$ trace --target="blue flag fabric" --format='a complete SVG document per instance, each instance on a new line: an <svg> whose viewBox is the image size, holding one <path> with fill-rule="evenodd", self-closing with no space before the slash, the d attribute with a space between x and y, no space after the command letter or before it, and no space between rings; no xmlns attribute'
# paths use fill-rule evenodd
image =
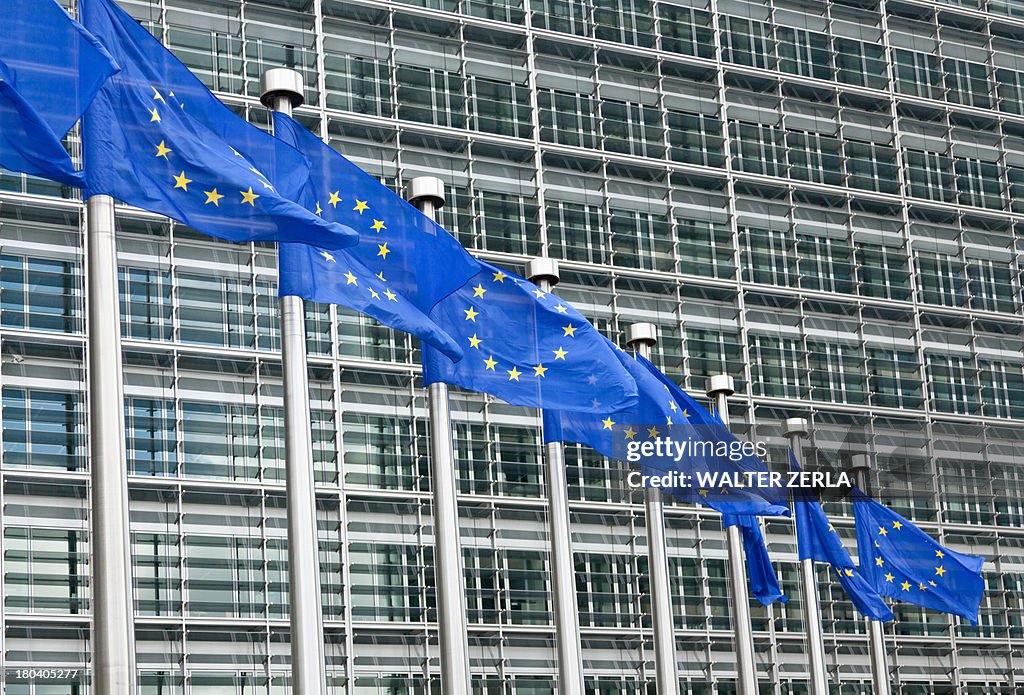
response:
<svg viewBox="0 0 1024 695"><path fill-rule="evenodd" d="M636 403L637 388L633 379L622 365L613 347L588 321L566 302L519 276L479 260L481 272L458 290L438 303L430 314L431 318L465 349L465 357L456 363L428 345L423 348L424 383L447 383L496 396L513 405L592 412L605 412L628 408Z"/></svg>
<svg viewBox="0 0 1024 695"><path fill-rule="evenodd" d="M455 359L461 359L463 352L459 345L405 297L392 289L382 274L375 274L353 255L344 250L328 251L303 244L283 243L279 245L279 295L284 296L296 296L318 302L339 304L369 315L383 324L415 335Z"/></svg>
<svg viewBox="0 0 1024 695"><path fill-rule="evenodd" d="M416 335L456 361L464 355L461 347L425 314L437 300L462 286L474 274L479 272L479 265L454 237L365 172L358 168L289 116L275 112L275 135L304 154L310 162L310 177L296 201L329 221L345 224L358 231L360 242L351 248L331 252L303 244L281 244L279 248L279 294L296 296L320 302L339 304L371 316L383 324Z"/></svg>
<svg viewBox="0 0 1024 695"><path fill-rule="evenodd" d="M977 626L980 606L984 592L984 578L981 572L984 561L982 557L962 554L944 547L908 520L854 488L853 495L856 530L861 567L867 581L881 595L963 617Z"/></svg>
<svg viewBox="0 0 1024 695"><path fill-rule="evenodd" d="M626 444L654 441L666 434L684 436L699 430L700 438L715 443L739 443L723 424L673 383L643 356L630 357L607 342L637 384L638 399L635 406L617 411L605 411L599 416L549 410L544 411L544 442L575 442L588 445L608 457L626 460ZM768 472L756 456L742 456L737 462L713 453L684 457L670 465L672 470L690 477L695 484L689 487L663 486L662 490L682 501L700 503L724 513L763 515L789 515L782 490L759 488L704 489L697 485L698 476L726 473ZM657 472L669 472L659 465Z"/></svg>
<svg viewBox="0 0 1024 695"><path fill-rule="evenodd" d="M772 566L758 517L750 515L723 514L722 519L723 528L739 525L742 535L751 593L763 605L767 606L777 601L784 603L789 600L780 587L777 576Z"/></svg>
<svg viewBox="0 0 1024 695"><path fill-rule="evenodd" d="M387 286L424 312L429 312L438 301L460 288L480 271L480 266L464 247L443 228L325 143L299 123L285 114L274 113L275 135L304 154L310 162L310 177L304 193L308 199L302 203L328 220L351 227L359 233L360 243L346 250L346 255L359 261L375 275L379 272L386 277ZM293 281L283 271L281 286L282 296ZM336 299L318 300L352 306L340 296ZM318 250L306 250L312 256L318 255Z"/></svg>
<svg viewBox="0 0 1024 695"><path fill-rule="evenodd" d="M293 148L252 126L225 107L196 77L137 22L109 0L79 0L83 25L105 45L122 70L102 86L84 116L83 135L85 155L86 196L105 194L174 219L209 235L233 241L267 240L305 242L336 250L358 242L356 231L326 221L291 201L309 176L308 161Z"/></svg>
<svg viewBox="0 0 1024 695"><path fill-rule="evenodd" d="M724 514L772 516L790 516L790 511L786 504L786 491L783 486L775 485L740 487L731 486L726 488L698 490L701 503ZM686 424L699 430L703 439L727 443L732 451L738 450L739 441L717 414L712 414L641 355L636 359L658 380L669 394L674 405L673 412L682 412ZM680 462L679 466L697 473L768 473L767 467L756 455L745 453L736 460L728 459L717 455L693 456Z"/></svg>
<svg viewBox="0 0 1024 695"><path fill-rule="evenodd" d="M859 571L834 528L825 514L819 501L803 497L794 501L794 512L797 534L798 556L801 561L806 559L829 564L853 604L861 614L873 620L884 621L893 620L893 614L882 598L868 583ZM793 471L802 470L790 450L790 464Z"/></svg>
<svg viewBox="0 0 1024 695"><path fill-rule="evenodd" d="M52 179L72 186L82 186L84 181L60 141L80 117L100 86L117 68L109 54L89 32L69 17L59 5L51 0L5 0L0 15L0 155L0 165L12 170Z"/></svg>

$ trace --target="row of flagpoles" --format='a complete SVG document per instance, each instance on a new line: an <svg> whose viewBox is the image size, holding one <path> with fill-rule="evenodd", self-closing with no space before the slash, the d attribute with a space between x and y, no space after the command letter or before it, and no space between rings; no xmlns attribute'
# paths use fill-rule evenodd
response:
<svg viewBox="0 0 1024 695"><path fill-rule="evenodd" d="M445 694L471 693L470 656L448 384L495 395L515 405L543 408L551 567L559 693L581 695L585 692L563 442L579 442L618 459L618 445L639 435L632 425L663 423L710 429L714 443L739 443L728 430L732 377L715 374L707 392L716 412L708 412L649 362L658 329L650 323L633 324L626 335L635 356L625 356L569 304L550 292L558 280L558 262L542 257L529 263L529 281L472 257L434 219L445 199L443 182L433 177L415 178L406 190L413 209L290 117L304 99L302 75L287 69L271 69L261 78L261 101L274 111L274 137L235 116L154 38L110 0L79 0L88 31L48 0L12 0L8 34L0 34L0 165L84 187L87 206L88 388L92 483L90 505L93 551L94 692L135 693L133 597L113 196L230 241L277 240L284 394L292 691L298 695L327 694L303 300L343 304L422 338L430 433L440 675ZM882 621L893 617L882 595L953 613L975 622L983 590L982 559L949 551L897 514L865 497L867 461L858 461L860 491L853 490L860 566L856 566L815 499L795 504L813 694L824 695L828 687L814 562L828 562L862 615L868 616L874 693L890 692ZM791 513L779 490L734 489L727 501L670 491L675 498L720 510L726 534L739 694L756 695L758 684L747 587L763 603L784 599L769 561L759 516ZM657 695L675 695L678 676L662 488L648 487L644 497ZM76 171L59 141L82 113L86 169ZM806 420L791 419L784 430L792 445L791 469L799 470ZM684 461L691 470L721 469L721 455L700 454ZM750 455L731 470L766 473L763 462ZM80 73L65 89L54 89L50 80Z"/></svg>

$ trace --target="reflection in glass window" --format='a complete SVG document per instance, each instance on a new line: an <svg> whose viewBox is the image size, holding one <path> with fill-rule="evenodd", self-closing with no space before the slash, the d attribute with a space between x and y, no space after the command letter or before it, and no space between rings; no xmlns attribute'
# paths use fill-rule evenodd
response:
<svg viewBox="0 0 1024 695"><path fill-rule="evenodd" d="M3 389L3 454L4 466L53 469L72 471L86 470L85 412L82 394L53 391L20 389L8 387Z"/></svg>
<svg viewBox="0 0 1024 695"><path fill-rule="evenodd" d="M466 126L465 111L465 98L463 94L463 78L457 73L445 71L441 69L399 65L396 72L398 87L398 103L397 116L402 119L455 128L462 128Z"/></svg>
<svg viewBox="0 0 1024 695"><path fill-rule="evenodd" d="M595 148L597 140L596 101L591 95L559 91L539 87L537 96L542 140L570 146Z"/></svg>
<svg viewBox="0 0 1024 695"><path fill-rule="evenodd" d="M70 529L24 528L8 526L4 530L4 608L12 613L69 614L80 614L89 612L89 557L86 532Z"/></svg>
<svg viewBox="0 0 1024 695"><path fill-rule="evenodd" d="M83 328L81 274L78 261L27 257L16 255L5 254L0 256L0 323L3 327L69 333L81 332Z"/></svg>
<svg viewBox="0 0 1024 695"><path fill-rule="evenodd" d="M122 323L122 337L145 340L170 341L173 333L170 272L144 268L123 267L119 268L121 317Z"/></svg>
<svg viewBox="0 0 1024 695"><path fill-rule="evenodd" d="M176 413L174 401L170 400L135 397L126 398L125 420L127 444L127 460L129 473L136 475L163 476L173 476L177 474L177 458Z"/></svg>
<svg viewBox="0 0 1024 695"><path fill-rule="evenodd" d="M259 472L256 407L243 405L184 401L181 405L181 417L183 440L183 473L187 476L236 480L257 480Z"/></svg>

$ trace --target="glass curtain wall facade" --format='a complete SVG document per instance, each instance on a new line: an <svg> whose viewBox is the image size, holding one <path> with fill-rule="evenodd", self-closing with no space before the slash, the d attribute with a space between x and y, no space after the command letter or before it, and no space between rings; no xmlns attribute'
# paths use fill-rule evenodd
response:
<svg viewBox="0 0 1024 695"><path fill-rule="evenodd" d="M546 254L563 262L561 292L620 345L626 325L649 320L661 328L654 361L697 396L712 373L735 376L732 418L751 435L771 441L773 464L785 465L784 417L809 417L817 463L843 469L856 452L874 453L886 501L952 547L991 559L978 628L902 603L887 631L897 693L1012 693L1024 688L1024 326L1021 287L1024 214L1024 4L1021 0L897 1L706 0L120 0L124 6L241 114L266 127L268 114L258 104L258 75L280 65L302 71L310 91L298 118L396 191L415 175L439 175L450 189L442 220L471 250L521 272L528 257ZM282 695L289 683L281 384L274 248L215 242L162 218L119 206L117 213L138 672L144 695ZM87 695L88 685L22 678L20 667L89 667L90 592L82 204L74 190L3 171L0 176L0 383L2 391L2 655L7 695ZM325 626L331 695L439 694L426 414L417 342L346 310L308 304L307 321ZM474 692L480 695L552 695L556 690L539 417L476 394L455 392L452 399ZM625 486L625 467L573 445L567 448L578 596L588 694L652 693L653 665L642 497ZM723 533L717 515L679 504L666 510L682 693L733 693L735 674ZM762 693L807 692L802 602L791 522L768 521L768 543L789 604L752 608ZM822 567L820 578L829 669L843 694L870 693L865 625ZM840 534L853 540L849 506L831 502Z"/></svg>

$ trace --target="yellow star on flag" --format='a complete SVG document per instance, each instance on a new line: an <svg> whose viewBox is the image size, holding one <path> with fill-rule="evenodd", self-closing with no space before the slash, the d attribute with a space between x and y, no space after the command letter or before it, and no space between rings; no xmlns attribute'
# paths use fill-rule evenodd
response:
<svg viewBox="0 0 1024 695"><path fill-rule="evenodd" d="M919 583L918 588L919 586L919 590L924 591L927 589L926 585L922 583Z"/></svg>
<svg viewBox="0 0 1024 695"><path fill-rule="evenodd" d="M947 572L941 564L940 566L936 567L935 570L936 575L940 576L941 577Z"/></svg>
<svg viewBox="0 0 1024 695"><path fill-rule="evenodd" d="M180 188L187 192L187 185L193 181L187 178L183 170L179 175L173 177L176 182L174 187L175 189Z"/></svg>
<svg viewBox="0 0 1024 695"><path fill-rule="evenodd" d="M156 157L162 157L168 160L167 154L173 151L173 150L165 145L165 141L161 139L161 142L156 146L157 150L155 156Z"/></svg>
<svg viewBox="0 0 1024 695"><path fill-rule="evenodd" d="M153 88L154 94L153 99L154 101L158 101L166 103L164 99L160 94L158 90L154 87Z"/></svg>
<svg viewBox="0 0 1024 695"><path fill-rule="evenodd" d="M542 364L539 364L534 367L535 376L543 378L546 372L549 368L544 367Z"/></svg>
<svg viewBox="0 0 1024 695"><path fill-rule="evenodd" d="M361 215L364 211L369 209L369 207L365 201L361 201L357 200L353 211L359 212Z"/></svg>
<svg viewBox="0 0 1024 695"><path fill-rule="evenodd" d="M208 204L212 203L217 207L219 207L219 200L225 197L219 193L215 187L212 191L203 191L206 196L206 200L204 204Z"/></svg>
<svg viewBox="0 0 1024 695"><path fill-rule="evenodd" d="M470 343L471 347L478 349L480 344L484 341L478 338L476 333L474 333L473 336L469 337L468 340Z"/></svg>
<svg viewBox="0 0 1024 695"><path fill-rule="evenodd" d="M545 293L539 289L535 289L533 292L537 298L543 298L545 295Z"/></svg>
<svg viewBox="0 0 1024 695"><path fill-rule="evenodd" d="M880 567L884 565L884 560L880 557L876 557L875 560L875 564Z"/></svg>
<svg viewBox="0 0 1024 695"><path fill-rule="evenodd" d="M327 261L330 262L335 262L335 259L333 255L326 251L322 251L320 255Z"/></svg>
<svg viewBox="0 0 1024 695"><path fill-rule="evenodd" d="M936 557L940 558L944 558L944 554L943 551L939 550L936 550Z"/></svg>
<svg viewBox="0 0 1024 695"><path fill-rule="evenodd" d="M901 530L903 525L900 521L896 520L898 521L893 522L893 528L896 530Z"/></svg>
<svg viewBox="0 0 1024 695"><path fill-rule="evenodd" d="M475 298L483 298L486 292L486 289L482 285L478 284L477 286L473 288Z"/></svg>
<svg viewBox="0 0 1024 695"><path fill-rule="evenodd" d="M890 573L886 573L884 576L887 582L892 583L894 579L894 576Z"/></svg>
<svg viewBox="0 0 1024 695"><path fill-rule="evenodd" d="M384 243L377 246L379 250L377 256L383 257L386 261L387 256L391 251L387 246L387 242Z"/></svg>
<svg viewBox="0 0 1024 695"><path fill-rule="evenodd" d="M666 418L666 424L670 426L671 426L674 424L670 416L669 416L667 417Z"/></svg>
<svg viewBox="0 0 1024 695"><path fill-rule="evenodd" d="M616 423L612 419L610 416L601 421L604 429L611 430Z"/></svg>
<svg viewBox="0 0 1024 695"><path fill-rule="evenodd" d="M371 295L374 299L380 299L380 295L374 290L372 288L368 288Z"/></svg>
<svg viewBox="0 0 1024 695"><path fill-rule="evenodd" d="M567 308L560 304L555 307L555 308L558 313L563 313L563 314L567 312Z"/></svg>
<svg viewBox="0 0 1024 695"><path fill-rule="evenodd" d="M556 360L564 360L567 354L567 352L560 346L557 350L553 351Z"/></svg>
<svg viewBox="0 0 1024 695"><path fill-rule="evenodd" d="M315 214L320 215L322 214L322 210L319 200L316 205L315 212Z"/></svg>
<svg viewBox="0 0 1024 695"><path fill-rule="evenodd" d="M376 274L376 278L377 276L382 282L386 282L386 280L383 275L382 271Z"/></svg>
<svg viewBox="0 0 1024 695"><path fill-rule="evenodd" d="M884 527L879 527L879 534L886 536L888 535L888 530Z"/></svg>
<svg viewBox="0 0 1024 695"><path fill-rule="evenodd" d="M911 583L904 581L901 585L902 590L905 591L909 591L911 587Z"/></svg>
<svg viewBox="0 0 1024 695"><path fill-rule="evenodd" d="M576 329L571 323L563 328L564 336L570 337L574 337Z"/></svg>
<svg viewBox="0 0 1024 695"><path fill-rule="evenodd" d="M635 439L637 432L630 426L624 431L624 435L626 439L630 439L631 440Z"/></svg>
<svg viewBox="0 0 1024 695"><path fill-rule="evenodd" d="M463 312L467 315L466 316L465 320L476 322L474 321L479 314L472 306Z"/></svg>
<svg viewBox="0 0 1024 695"><path fill-rule="evenodd" d="M518 370L515 366L510 370L506 370L509 375L509 381L519 381L519 376L523 373Z"/></svg>
<svg viewBox="0 0 1024 695"><path fill-rule="evenodd" d="M669 407L674 413L678 409L676 404L675 401L670 401L669 403Z"/></svg>
<svg viewBox="0 0 1024 695"><path fill-rule="evenodd" d="M340 191L329 192L329 198L328 202L332 207L336 209L337 204L342 201L339 195Z"/></svg>
<svg viewBox="0 0 1024 695"><path fill-rule="evenodd" d="M397 294L388 289L384 293L388 300L397 302Z"/></svg>
<svg viewBox="0 0 1024 695"><path fill-rule="evenodd" d="M261 196L253 192L251 187L246 191L240 191L242 198L241 204L249 204L253 207L255 207L255 200Z"/></svg>
<svg viewBox="0 0 1024 695"><path fill-rule="evenodd" d="M358 286L358 282L356 276L349 271L348 271L343 275L347 280L347 285L353 285L353 284Z"/></svg>
<svg viewBox="0 0 1024 695"><path fill-rule="evenodd" d="M495 371L495 367L498 363L493 358L493 356L491 356L484 361L487 370Z"/></svg>
<svg viewBox="0 0 1024 695"><path fill-rule="evenodd" d="M150 122L162 122L158 111L155 106L150 113L151 117Z"/></svg>
<svg viewBox="0 0 1024 695"><path fill-rule="evenodd" d="M499 270L493 274L494 282L498 282L503 283L507 275L503 273L503 272Z"/></svg>
<svg viewBox="0 0 1024 695"><path fill-rule="evenodd" d="M660 433L656 427L652 426L651 428L648 428L648 434L649 438L654 438L658 437Z"/></svg>
<svg viewBox="0 0 1024 695"><path fill-rule="evenodd" d="M847 577L851 577L854 575L854 571L849 568L845 568L844 572Z"/></svg>
<svg viewBox="0 0 1024 695"><path fill-rule="evenodd" d="M385 223L381 220L374 220L374 222L371 226L371 229L376 232L379 233L386 228Z"/></svg>

